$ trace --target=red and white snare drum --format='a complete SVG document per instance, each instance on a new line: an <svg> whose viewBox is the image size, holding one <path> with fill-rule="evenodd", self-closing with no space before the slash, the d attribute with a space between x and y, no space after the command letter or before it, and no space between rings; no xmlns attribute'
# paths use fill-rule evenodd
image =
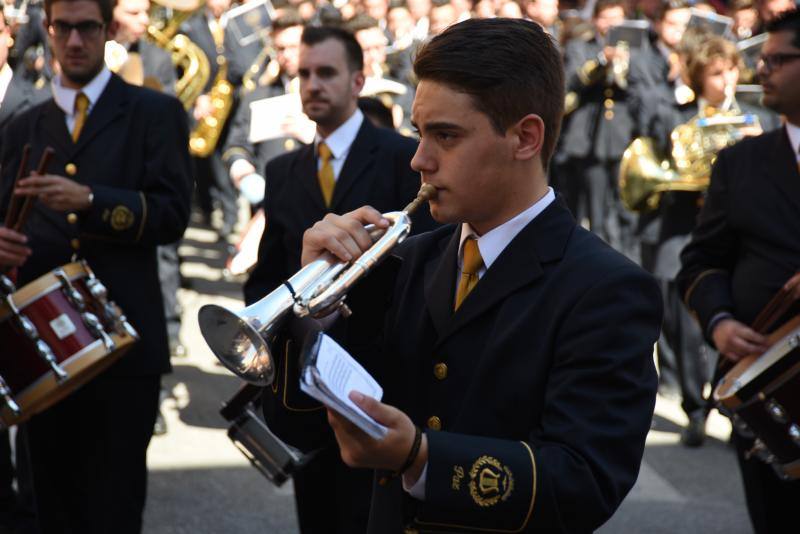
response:
<svg viewBox="0 0 800 534"><path fill-rule="evenodd" d="M778 475L785 479L800 479L800 317L778 330L770 339L777 339L766 352L759 356L750 356L742 359L726 374L714 390L714 398L723 413L730 417L736 431L745 437L755 438L751 454L772 465Z"/></svg>
<svg viewBox="0 0 800 534"><path fill-rule="evenodd" d="M5 296L0 296L0 412L0 427L7 427L24 421L62 399L107 368L131 347L139 337L117 305L107 299L107 290L84 261L64 265L42 276L16 291L7 278L3 277L2 283L5 288Z"/></svg>

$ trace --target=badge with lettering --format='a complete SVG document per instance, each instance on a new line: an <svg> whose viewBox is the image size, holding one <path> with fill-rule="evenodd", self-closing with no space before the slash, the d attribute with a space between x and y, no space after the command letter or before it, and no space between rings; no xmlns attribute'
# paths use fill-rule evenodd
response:
<svg viewBox="0 0 800 534"><path fill-rule="evenodd" d="M131 210L126 207L127 206L118 205L111 211L111 225L114 230L119 231L127 230L129 228L133 225L135 217Z"/></svg>
<svg viewBox="0 0 800 534"><path fill-rule="evenodd" d="M507 466L503 466L498 460L490 456L483 455L473 465L469 473L470 477L469 487L471 495L476 504L482 507L489 507L507 499L514 489L514 480L511 472Z"/></svg>
<svg viewBox="0 0 800 534"><path fill-rule="evenodd" d="M453 475L452 479L451 486L453 490L458 491L461 489L461 482L464 477L464 468L460 466L453 466Z"/></svg>

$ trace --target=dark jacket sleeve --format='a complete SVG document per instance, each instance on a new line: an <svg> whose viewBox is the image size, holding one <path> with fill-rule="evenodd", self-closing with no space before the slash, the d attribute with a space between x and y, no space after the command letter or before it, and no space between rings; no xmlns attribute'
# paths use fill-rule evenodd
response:
<svg viewBox="0 0 800 534"><path fill-rule="evenodd" d="M123 189L111 186L92 185L94 197L92 206L80 217L80 233L88 236L124 242L135 242L147 245L172 243L180 239L188 225L192 187L191 164L188 151L188 128L185 113L178 99L150 92L150 97L140 105L157 107L157 110L147 110L142 116L152 118L147 130L145 173L139 190Z"/></svg>
<svg viewBox="0 0 800 534"><path fill-rule="evenodd" d="M442 432L428 432L429 452L425 498L418 516L420 524L465 529L552 532L589 532L598 528L612 515L636 481L655 402L657 379L652 358L652 347L658 336L661 319L661 297L654 280L643 272L626 267L613 272L587 292L566 319L557 338L557 351L547 384L545 410L540 422L533 422L528 440L520 441Z"/></svg>
<svg viewBox="0 0 800 534"><path fill-rule="evenodd" d="M730 163L728 150L723 150L719 154L713 167L708 192L690 241L681 254L682 266L676 280L687 307L697 318L704 333L708 334L707 330L710 320L719 312L732 312L734 308L730 282L730 274L737 258L738 239L731 225L729 215Z"/></svg>

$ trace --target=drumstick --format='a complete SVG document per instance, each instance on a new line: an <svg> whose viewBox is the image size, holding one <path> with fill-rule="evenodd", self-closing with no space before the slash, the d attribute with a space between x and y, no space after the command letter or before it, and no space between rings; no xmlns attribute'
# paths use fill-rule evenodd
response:
<svg viewBox="0 0 800 534"><path fill-rule="evenodd" d="M18 218L14 226L15 231L20 232L28 217L36 199L34 196L26 196ZM39 176L45 174L51 160L55 153L54 149L51 147L47 147L44 151L41 158L36 172Z"/></svg>
<svg viewBox="0 0 800 534"><path fill-rule="evenodd" d="M14 194L13 192L17 187L19 182L23 177L28 164L31 148L30 144L26 144L23 149L22 156L18 171L11 193L11 197L9 203L8 210L6 214L4 225L7 228L15 226L16 219L19 211L22 200L19 196Z"/></svg>

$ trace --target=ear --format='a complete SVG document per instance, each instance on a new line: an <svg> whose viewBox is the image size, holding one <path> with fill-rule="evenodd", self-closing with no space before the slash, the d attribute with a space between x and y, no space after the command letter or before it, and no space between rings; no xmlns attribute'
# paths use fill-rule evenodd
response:
<svg viewBox="0 0 800 534"><path fill-rule="evenodd" d="M352 88L357 98L360 94L365 84L365 77L363 71L359 70L359 71L355 72L352 79L353 86Z"/></svg>
<svg viewBox="0 0 800 534"><path fill-rule="evenodd" d="M545 130L545 126L541 117L535 114L528 114L521 119L509 129L509 133L514 136L516 142L512 152L516 160L527 160L532 159L540 154L544 142Z"/></svg>
<svg viewBox="0 0 800 534"><path fill-rule="evenodd" d="M116 36L119 29L119 24L117 20L113 19L108 23L107 30L106 40L114 40Z"/></svg>

